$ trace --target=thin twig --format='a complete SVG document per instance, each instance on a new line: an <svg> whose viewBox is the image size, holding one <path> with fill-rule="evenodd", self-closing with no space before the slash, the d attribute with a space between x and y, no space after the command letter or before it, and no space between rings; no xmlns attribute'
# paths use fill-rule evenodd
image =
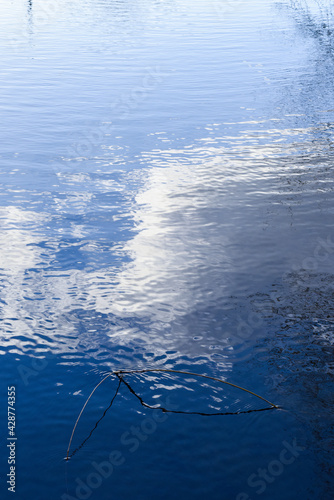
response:
<svg viewBox="0 0 334 500"><path fill-rule="evenodd" d="M213 412L209 413L194 411L174 410L170 410L165 408L161 406L152 406L144 402L144 400L138 395L127 381L123 378L122 378L117 374L121 382L124 383L129 390L139 401L142 406L151 409L156 410L160 410L165 413L170 413L190 415L211 416L219 416L236 415L264 411L275 409L276 407L272 406L260 409L242 410L234 412Z"/></svg>
<svg viewBox="0 0 334 500"><path fill-rule="evenodd" d="M114 401L119 391L122 381L122 377L118 376L119 380L119 383L115 392L115 393L112 398L109 405L105 410L102 415L99 419L95 424L94 428L91 430L89 434L84 440L68 457L68 459L72 458L84 445L90 438L100 422L104 418L106 414L113 404Z"/></svg>
<svg viewBox="0 0 334 500"><path fill-rule="evenodd" d="M90 394L84 405L81 410L79 415L73 428L68 447L67 451L66 460L69 460L69 453L71 445L75 430L77 426L81 416L84 410L93 394L100 385L108 378L114 374L111 372L99 382Z"/></svg>
<svg viewBox="0 0 334 500"><path fill-rule="evenodd" d="M71 445L76 428L83 412L92 396L96 390L105 380L114 375L118 378L120 382L115 395L112 401L114 400L118 392L121 382L123 382L128 388L140 401L142 405L148 408L153 408L142 400L131 387L123 378L123 374L137 374L158 372L159 373L173 373L186 375L205 378L234 387L250 394L264 401L270 405L270 408L265 408L265 410L273 409L278 409L279 407L261 396L249 390L237 385L218 378L186 371L167 369L143 369L139 370L120 370L112 371L99 382L90 394L81 410L73 428L68 447L66 456L66 460L69 460L69 454ZM250 411L245 412L241 411L236 413L219 413L213 414L199 413L204 416L223 415L227 415L243 413L249 413ZM154 409L160 409L163 411L168 411L174 413L198 413L196 412L186 412L167 410L161 407L154 407Z"/></svg>
<svg viewBox="0 0 334 500"><path fill-rule="evenodd" d="M237 385L218 378L200 374L184 371L168 369L144 369L142 370L122 370L111 372L115 375L143 373L154 372L158 372L175 373L187 375L200 377L212 380L229 385L233 387L249 393L264 401L275 408L279 407L266 399L259 395L249 390Z"/></svg>

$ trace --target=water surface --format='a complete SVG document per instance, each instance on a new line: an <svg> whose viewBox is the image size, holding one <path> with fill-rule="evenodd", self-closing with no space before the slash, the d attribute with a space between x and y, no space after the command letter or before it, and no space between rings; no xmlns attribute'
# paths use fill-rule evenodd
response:
<svg viewBox="0 0 334 500"><path fill-rule="evenodd" d="M165 500L170 499L250 500L255 498L282 499L331 499L333 495L333 409L333 142L334 88L333 75L333 2L251 0L247 1L119 1L17 0L0 3L1 145L1 246L1 398L5 409L8 384L17 386L17 499ZM113 404L90 437L68 462L64 461L72 427L88 395L109 370L156 368L183 370L221 378L251 390L281 406L281 410L212 416L157 413L145 407L122 385ZM197 379L157 373L141 375L131 379L143 399L183 410L232 412L259 409L259 401L242 391ZM77 427L72 449L79 447L108 407L118 383L114 376L96 391ZM2 477L8 472L5 435L0 456ZM10 494L2 479L2 495ZM8 425L2 411L3 430Z"/></svg>

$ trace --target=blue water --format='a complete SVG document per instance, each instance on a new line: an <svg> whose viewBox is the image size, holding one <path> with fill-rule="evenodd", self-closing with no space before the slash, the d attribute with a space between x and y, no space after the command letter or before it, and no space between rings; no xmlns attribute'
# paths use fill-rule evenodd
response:
<svg viewBox="0 0 334 500"><path fill-rule="evenodd" d="M0 133L0 215L1 425L0 482L1 498L13 498L6 483L8 471L7 386L16 386L16 498L20 500L203 500L306 500L330 500L334 497L333 472L333 280L334 246L333 220L334 40L334 6L332 1L216 0L143 0L139 2L108 0L0 0ZM70 461L64 461L75 420L92 390L111 370L150 369L182 370L215 377L242 386L280 406L279 410L253 411L268 405L245 391L210 380L171 373L126 375L126 379L145 402L187 412L251 412L224 416L167 413L143 407L123 384L105 417L119 380L113 375L98 388L87 405L73 436Z"/></svg>

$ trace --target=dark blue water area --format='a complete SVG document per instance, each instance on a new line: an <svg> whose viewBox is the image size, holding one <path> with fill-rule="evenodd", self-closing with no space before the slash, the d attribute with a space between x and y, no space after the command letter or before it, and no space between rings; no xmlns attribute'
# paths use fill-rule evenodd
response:
<svg viewBox="0 0 334 500"><path fill-rule="evenodd" d="M294 413L277 410L238 415L205 417L196 415L182 415L163 413L142 408L132 395L121 389L113 405L84 446L68 461L64 461L71 429L86 398L97 380L97 369L65 364L54 358L47 358L42 362L30 361L26 358L12 364L11 377L17 388L17 469L19 473L16 492L19 498L45 498L45 491L52 498L148 498L202 498L206 495L213 499L230 498L256 498L261 490L266 498L297 498L307 495L315 481L316 470L313 457L308 447L309 429ZM74 451L90 433L108 405L115 392L118 383L114 378L104 384L91 401L79 425L72 446ZM189 409L192 398L198 403L199 384L193 382L193 390L198 392L180 400L174 378L154 377L160 389L160 397L155 401L173 409ZM202 371L204 360L183 360L173 366L177 369ZM237 394L241 406L255 408L258 404L232 388L228 394L228 401ZM140 394L148 401L150 397L150 388L144 383ZM254 387L256 377L251 377L247 384ZM161 388L162 381L167 388L166 395ZM206 387L206 403L210 391ZM197 410L204 410L199 404Z"/></svg>
<svg viewBox="0 0 334 500"><path fill-rule="evenodd" d="M67 500L136 500L195 499L226 500L283 499L331 500L333 496L333 278L334 274L333 195L333 2L219 1L115 1L0 1L0 91L0 290L1 417L0 498ZM8 492L9 451L7 387L16 386L16 493ZM81 409L94 388L110 371L121 370L176 370L214 377L219 381L170 371L126 374L113 401L120 380L113 374L96 389L80 418L68 451L71 433ZM162 406L179 414L142 406L140 399L151 406Z"/></svg>

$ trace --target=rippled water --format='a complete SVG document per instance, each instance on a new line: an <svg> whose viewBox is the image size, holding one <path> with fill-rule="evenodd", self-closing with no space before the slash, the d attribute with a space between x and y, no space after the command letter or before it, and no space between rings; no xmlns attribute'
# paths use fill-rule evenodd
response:
<svg viewBox="0 0 334 500"><path fill-rule="evenodd" d="M0 237L1 402L6 409L7 385L17 385L17 499L180 500L333 499L333 259L334 4L330 1L216 0L147 0L139 1L93 0L0 1L1 142ZM117 390L117 377L110 378L94 393L76 429L71 450L81 447L68 463L64 459L73 425L89 393L110 370L148 368L183 370L218 377L248 389L279 405L283 409L224 416L206 416L163 413L145 408L122 383L112 406L94 429ZM127 378L144 401L182 411L231 412L259 409L261 402L248 393L210 381L168 373L148 373ZM10 496L4 478L8 471L5 430L0 457L2 497ZM2 411L2 429L7 429L6 411Z"/></svg>

